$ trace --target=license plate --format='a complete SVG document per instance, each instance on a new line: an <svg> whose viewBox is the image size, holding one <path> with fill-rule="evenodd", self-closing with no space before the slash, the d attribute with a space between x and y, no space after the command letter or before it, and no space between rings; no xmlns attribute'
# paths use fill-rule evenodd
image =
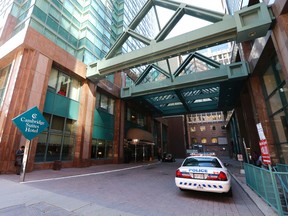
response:
<svg viewBox="0 0 288 216"><path fill-rule="evenodd" d="M194 173L193 176L195 179L204 179L204 175L202 174Z"/></svg>

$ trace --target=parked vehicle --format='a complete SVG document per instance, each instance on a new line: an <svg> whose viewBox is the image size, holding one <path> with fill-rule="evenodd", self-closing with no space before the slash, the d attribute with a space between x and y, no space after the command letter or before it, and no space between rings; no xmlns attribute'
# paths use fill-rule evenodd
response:
<svg viewBox="0 0 288 216"><path fill-rule="evenodd" d="M162 162L175 162L176 161L174 157L171 153L164 153L162 158Z"/></svg>
<svg viewBox="0 0 288 216"><path fill-rule="evenodd" d="M181 190L191 190L207 192L222 193L226 193L227 195L232 196L231 181L231 177L227 169L221 161L220 159L214 156L188 156L182 163L180 167L176 170L175 183L177 187Z"/></svg>

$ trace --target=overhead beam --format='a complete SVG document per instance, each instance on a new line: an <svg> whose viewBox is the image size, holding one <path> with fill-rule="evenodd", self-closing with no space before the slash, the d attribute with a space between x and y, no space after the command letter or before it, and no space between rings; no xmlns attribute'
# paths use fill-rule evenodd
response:
<svg viewBox="0 0 288 216"><path fill-rule="evenodd" d="M170 103L174 103L179 102L179 98L178 97L174 97L169 99L158 101L156 102L149 99L149 97L148 97L145 99L149 101L154 103L152 104L157 107L159 107L161 105Z"/></svg>
<svg viewBox="0 0 288 216"><path fill-rule="evenodd" d="M234 40L239 43L245 41L254 39L260 37L265 36L272 22L272 18L266 3L261 3L245 8L235 13L234 16L225 16L222 21L210 25L172 38L157 42L153 40L149 46L124 54L116 56L111 58L98 61L88 66L87 71L87 77L93 81L103 77L104 76L124 69L131 68L152 63L172 57L177 56L208 47ZM134 23L139 23L139 18L131 25L131 29L135 28ZM128 35L129 34L123 35L121 40L127 39Z"/></svg>
<svg viewBox="0 0 288 216"><path fill-rule="evenodd" d="M179 90L177 90L175 91L180 101L183 105L183 106L187 112L190 112L191 111L189 106L188 106L186 102L185 97L183 97L183 96Z"/></svg>
<svg viewBox="0 0 288 216"><path fill-rule="evenodd" d="M182 6L180 9L179 7L172 17L167 23L156 37L155 39L157 43L158 42L164 40L177 24L182 17L184 16L185 12L183 8Z"/></svg>
<svg viewBox="0 0 288 216"><path fill-rule="evenodd" d="M88 66L87 71L87 77L91 79L96 79L101 78L101 76L110 74L124 69L129 68L137 67L142 65L154 63L157 61L163 60L167 58L184 54L203 48L225 42L235 40L236 38L236 30L235 21L232 19L226 19L225 21L219 22L209 26L190 32L177 36L173 38L164 40L157 43L153 43L148 46L125 54L119 55L109 59L104 59Z"/></svg>
<svg viewBox="0 0 288 216"><path fill-rule="evenodd" d="M150 83L138 84L140 85L125 87L121 88L121 98L126 98L147 95L154 93L154 94L159 93L165 91L170 91L170 90L174 91L177 89L185 88L193 86L206 85L211 83L224 82L222 81L242 79L247 78L249 70L246 62L238 62L233 64L227 65L222 65L218 68L200 72L196 72L194 73L176 77L173 82L169 79L157 81Z"/></svg>
<svg viewBox="0 0 288 216"><path fill-rule="evenodd" d="M154 4L162 7L176 11L179 7L183 7L180 5L184 5L185 13L186 14L191 15L191 16L206 20L207 21L212 22L214 23L222 20L225 14L210 10L205 9L203 8L197 7L182 3L172 1L168 0L154 0Z"/></svg>
<svg viewBox="0 0 288 216"><path fill-rule="evenodd" d="M200 54L195 52L196 53L191 53L177 69L174 73L173 75L175 76L179 76L179 74L183 71L193 58L195 58L201 61L206 63L207 64L216 68L219 68L220 64L220 63L209 58Z"/></svg>
<svg viewBox="0 0 288 216"><path fill-rule="evenodd" d="M201 94L190 96L185 97L186 100L194 100L201 99L210 98L219 97L219 93L208 93L204 94Z"/></svg>

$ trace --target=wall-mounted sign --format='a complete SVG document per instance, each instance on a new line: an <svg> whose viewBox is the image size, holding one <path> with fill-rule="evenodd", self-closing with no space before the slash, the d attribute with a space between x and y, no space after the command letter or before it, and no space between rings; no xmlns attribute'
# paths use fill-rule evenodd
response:
<svg viewBox="0 0 288 216"><path fill-rule="evenodd" d="M271 164L271 162L269 150L267 141L265 136L264 131L260 122L259 124L258 122L257 127L257 128L260 140L259 142L260 150L261 150L262 162L265 164Z"/></svg>
<svg viewBox="0 0 288 216"><path fill-rule="evenodd" d="M255 126L257 126L257 129L260 141L261 140L265 140L266 139L263 128L262 129L262 125L263 124L259 123Z"/></svg>
<svg viewBox="0 0 288 216"><path fill-rule="evenodd" d="M25 138L29 140L33 139L35 137L39 134L46 128L49 126L49 125L44 117L40 112L38 108L36 106L32 108L23 113L16 117L12 119L13 122L16 126L22 133Z"/></svg>
<svg viewBox="0 0 288 216"><path fill-rule="evenodd" d="M271 164L270 154L269 151L268 146L266 138L265 140L260 140L259 143L260 148L262 157L262 162L265 164Z"/></svg>
<svg viewBox="0 0 288 216"><path fill-rule="evenodd" d="M242 163L243 159L243 155L241 154L237 154L237 158L239 162L240 160Z"/></svg>

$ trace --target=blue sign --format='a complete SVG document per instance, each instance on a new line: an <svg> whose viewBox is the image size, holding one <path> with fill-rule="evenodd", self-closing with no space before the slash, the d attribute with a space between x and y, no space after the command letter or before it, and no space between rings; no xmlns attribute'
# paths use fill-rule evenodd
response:
<svg viewBox="0 0 288 216"><path fill-rule="evenodd" d="M46 128L49 126L49 125L44 117L40 112L38 108L36 106L12 119L13 122L16 126L22 132L23 136L29 140L33 139L35 137L39 134Z"/></svg>

